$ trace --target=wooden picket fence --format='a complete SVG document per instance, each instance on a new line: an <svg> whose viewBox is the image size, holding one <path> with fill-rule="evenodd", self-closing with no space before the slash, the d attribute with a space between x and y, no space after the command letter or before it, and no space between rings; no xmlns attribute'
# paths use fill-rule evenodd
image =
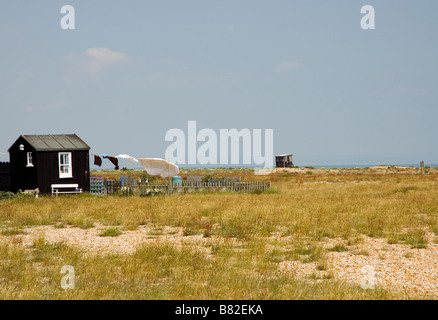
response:
<svg viewBox="0 0 438 320"><path fill-rule="evenodd" d="M189 182L185 181L177 183L167 182L143 183L138 183L134 180L124 180L119 181L112 179L106 179L95 177L94 176L90 182L91 186L90 192L94 194L109 195L118 195L127 196L131 195L140 196L146 196L160 194L181 194L197 192L224 192L228 191L233 192L249 193L254 192L265 192L271 188L271 181L228 182L226 181L202 182Z"/></svg>

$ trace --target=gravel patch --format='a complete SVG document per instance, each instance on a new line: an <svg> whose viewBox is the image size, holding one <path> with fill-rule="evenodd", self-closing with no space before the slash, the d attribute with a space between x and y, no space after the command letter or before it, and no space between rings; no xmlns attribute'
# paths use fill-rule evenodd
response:
<svg viewBox="0 0 438 320"><path fill-rule="evenodd" d="M348 247L349 251L339 252L327 252L327 261L329 266L327 271L317 271L317 262L307 263L302 263L298 261L285 261L279 264L283 273L289 273L301 278L310 278L312 274L323 278L329 271L336 279L359 285L366 289L374 289L379 287L387 289L400 290L410 294L423 296L438 299L438 245L433 242L433 234L428 234L429 242L426 249L417 249L405 244L388 244L386 239L363 237L363 243ZM323 244L324 248L329 248L336 244L345 243L342 239L331 239Z"/></svg>
<svg viewBox="0 0 438 320"><path fill-rule="evenodd" d="M123 233L117 236L99 236L103 231L110 227L97 224L94 228L82 229L77 227L69 226L62 228L56 228L53 226L43 226L31 227L22 229L26 234L10 236L0 236L0 242L8 242L16 244L18 239L23 246L28 247L32 245L36 239L43 237L47 243L63 243L81 249L88 255L123 254L132 254L140 247L145 244L152 244L158 241L163 242L168 242L178 247L186 246L195 247L196 250L204 250L209 252L211 249L198 245L207 243L208 239L198 235L183 236L183 228L165 226L157 228L156 226L140 226L135 230L124 230L120 227L118 227Z"/></svg>
<svg viewBox="0 0 438 320"><path fill-rule="evenodd" d="M359 285L366 289L383 288L394 290L401 290L407 293L438 299L438 244L434 243L436 236L428 232L427 237L428 243L426 249L417 249L405 244L388 244L387 239L374 238L363 236L358 244L348 246L344 239L331 239L318 244L327 249L337 244L342 244L347 247L348 251L339 252L331 251L326 251L326 261L327 267L324 271L318 269L318 262L283 261L279 263L280 271L284 274L313 281L329 281L317 279L327 279L331 278ZM220 237L204 237L200 235L184 235L183 227L155 226L150 225L140 226L134 230L124 230L120 228L123 234L113 237L103 237L99 235L109 226L97 225L92 228L86 229L70 226L63 228L56 228L52 226L42 226L23 228L24 233L10 236L0 235L0 243L10 242L15 245L20 244L26 247L30 247L37 238L42 237L49 243L57 243L61 242L82 249L86 255L115 254L131 254L144 244L164 243L168 242L177 247L189 247L207 255L211 255L211 248L206 244L222 242L226 240Z"/></svg>

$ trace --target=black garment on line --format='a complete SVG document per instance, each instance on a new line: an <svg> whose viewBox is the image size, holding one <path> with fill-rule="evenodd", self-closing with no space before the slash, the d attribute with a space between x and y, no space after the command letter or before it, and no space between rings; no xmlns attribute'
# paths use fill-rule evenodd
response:
<svg viewBox="0 0 438 320"><path fill-rule="evenodd" d="M119 170L118 161L118 159L114 157L110 156L107 156L107 157L115 166L115 170Z"/></svg>
<svg viewBox="0 0 438 320"><path fill-rule="evenodd" d="M102 163L102 160L100 156L99 155L95 155L94 153L94 165L96 165L100 167L101 167Z"/></svg>

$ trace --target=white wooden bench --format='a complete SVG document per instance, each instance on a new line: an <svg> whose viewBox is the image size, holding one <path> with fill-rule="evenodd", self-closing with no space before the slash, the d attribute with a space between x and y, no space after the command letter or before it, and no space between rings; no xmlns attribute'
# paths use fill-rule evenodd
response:
<svg viewBox="0 0 438 320"><path fill-rule="evenodd" d="M52 194L53 197L54 193L57 197L59 195L57 194L76 193L83 193L82 189L81 187L80 189L78 184L52 184L51 186ZM73 190L64 190L66 189L75 189Z"/></svg>

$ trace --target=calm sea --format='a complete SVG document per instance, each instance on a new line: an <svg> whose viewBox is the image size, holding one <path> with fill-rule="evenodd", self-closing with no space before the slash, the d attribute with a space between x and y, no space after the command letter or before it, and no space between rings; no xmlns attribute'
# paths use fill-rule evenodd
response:
<svg viewBox="0 0 438 320"><path fill-rule="evenodd" d="M420 164L397 164L399 163L391 164L384 164L380 163L368 164L320 164L316 165L310 164L300 164L296 164L300 168L308 167L321 168L333 169L337 168L339 169L364 168L373 167L381 165L386 166L391 166L393 165L407 167L420 167ZM178 167L181 169L206 169L221 168L225 169L232 168L247 168L252 169L257 167L255 166L248 165L244 166L239 166L235 165L233 166L229 165L225 166L211 165L202 165L204 166L196 165L189 166L187 165L182 165ZM100 168L90 163L91 170L111 170L115 167L111 165L104 165ZM127 163L126 166L129 169L143 170L143 167L139 166L135 166ZM432 164L426 163L423 165L431 167L438 167L438 164ZM120 169L124 166L119 163Z"/></svg>

